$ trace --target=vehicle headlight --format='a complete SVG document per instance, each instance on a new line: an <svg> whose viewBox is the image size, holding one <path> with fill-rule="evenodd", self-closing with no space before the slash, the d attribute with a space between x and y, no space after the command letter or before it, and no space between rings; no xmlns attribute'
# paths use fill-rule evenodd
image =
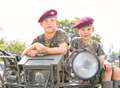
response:
<svg viewBox="0 0 120 88"><path fill-rule="evenodd" d="M98 60L96 56L87 51L83 51L85 52L78 53L74 58L72 61L72 68L75 75L79 78L85 80L89 79L96 75L98 71L100 66L98 65L100 65Z"/></svg>

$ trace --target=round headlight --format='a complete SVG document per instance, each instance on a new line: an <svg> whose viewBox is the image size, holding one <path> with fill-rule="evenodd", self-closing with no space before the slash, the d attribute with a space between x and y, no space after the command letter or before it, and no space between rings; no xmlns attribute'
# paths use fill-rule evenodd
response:
<svg viewBox="0 0 120 88"><path fill-rule="evenodd" d="M94 76L95 76L99 69L99 65L100 65L98 60L96 56L87 51L83 51L85 52L78 53L74 58L72 62L72 68L75 75L81 79L86 80L92 78Z"/></svg>

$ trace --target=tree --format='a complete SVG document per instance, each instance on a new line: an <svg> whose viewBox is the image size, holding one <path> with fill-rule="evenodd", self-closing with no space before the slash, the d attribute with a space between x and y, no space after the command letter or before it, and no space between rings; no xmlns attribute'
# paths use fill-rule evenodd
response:
<svg viewBox="0 0 120 88"><path fill-rule="evenodd" d="M77 35L78 37L78 34L75 30L74 31L72 27L74 22L73 20L68 20L67 19L59 21L59 25L60 23L59 27L65 31L66 33L67 31L67 35L68 34L70 38L72 38Z"/></svg>
<svg viewBox="0 0 120 88"><path fill-rule="evenodd" d="M0 42L0 49L2 49L15 54L19 54L19 56L26 47L26 44L22 42L15 40L17 41L6 41L3 39L1 39Z"/></svg>
<svg viewBox="0 0 120 88"><path fill-rule="evenodd" d="M26 47L26 44L22 42L18 41L13 41L9 42L9 43L7 47L7 51L18 54L20 55Z"/></svg>
<svg viewBox="0 0 120 88"><path fill-rule="evenodd" d="M99 43L101 43L101 36L100 35L95 33L92 37L93 39Z"/></svg>
<svg viewBox="0 0 120 88"><path fill-rule="evenodd" d="M3 38L1 38L0 41L0 47L1 49L5 49L6 45L5 39Z"/></svg>

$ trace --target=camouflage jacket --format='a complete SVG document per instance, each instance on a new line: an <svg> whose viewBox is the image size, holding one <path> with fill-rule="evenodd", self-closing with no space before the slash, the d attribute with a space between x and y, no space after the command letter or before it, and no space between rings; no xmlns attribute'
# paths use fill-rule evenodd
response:
<svg viewBox="0 0 120 88"><path fill-rule="evenodd" d="M101 45L97 42L95 40L91 40L91 44L89 45L90 44L87 45L84 43L80 37L76 37L72 39L70 49L72 51L79 49L82 49L87 48L88 49L93 53L98 56L103 55L105 54L103 50ZM100 68L100 69L98 73L99 74L95 74L97 75L90 80L94 82L94 83L98 83L101 82L104 75L105 70L101 67Z"/></svg>
<svg viewBox="0 0 120 88"><path fill-rule="evenodd" d="M59 45L60 44L64 42L67 42L65 43L69 44L69 39L67 35L64 31L60 30L58 30L54 36L53 38L46 40L45 38L45 34L40 35L35 38L32 43L32 44L36 42L42 43L44 45L50 47L58 47Z"/></svg>
<svg viewBox="0 0 120 88"><path fill-rule="evenodd" d="M103 55L105 54L100 44L94 40L91 40L91 44L89 45L84 45L86 44L82 41L83 40L79 38L81 37L76 37L72 39L71 44L70 50L73 51L77 49L82 49L87 48L88 49L98 56Z"/></svg>

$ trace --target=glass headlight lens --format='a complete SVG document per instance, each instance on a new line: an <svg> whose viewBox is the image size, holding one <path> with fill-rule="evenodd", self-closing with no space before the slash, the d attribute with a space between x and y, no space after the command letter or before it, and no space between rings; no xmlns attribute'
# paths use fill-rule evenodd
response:
<svg viewBox="0 0 120 88"><path fill-rule="evenodd" d="M72 65L74 73L81 79L85 79L83 80L88 79L94 76L95 74L96 76L96 72L97 73L99 68L99 64L98 60L95 55L93 55L90 53L86 51L84 52L82 52L77 55L76 56L73 61Z"/></svg>

